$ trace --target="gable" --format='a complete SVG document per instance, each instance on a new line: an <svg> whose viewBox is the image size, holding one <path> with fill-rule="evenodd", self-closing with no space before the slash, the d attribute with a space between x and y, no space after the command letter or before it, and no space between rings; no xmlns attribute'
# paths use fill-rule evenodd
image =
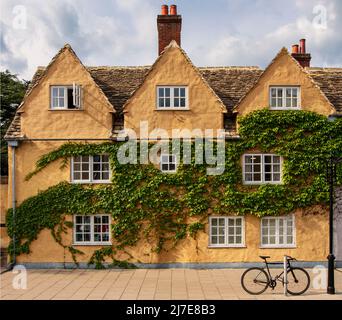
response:
<svg viewBox="0 0 342 320"><path fill-rule="evenodd" d="M64 67L59 70L60 64L69 64L69 74L64 73L62 77L62 81L67 81L73 78L73 81L80 81L77 77L81 75L82 78L89 78L86 80L90 81L99 92L104 104L111 110L109 111L115 111L114 107L109 101L107 97L102 90L95 81L87 69L82 63L73 50L69 44L66 44L56 55L51 61L47 67L39 67L34 75L22 102L18 109L18 112L24 112L24 106L29 98L30 96L45 78L51 76L51 70L58 71L61 73L66 71ZM71 66L76 69L74 71Z"/></svg>
<svg viewBox="0 0 342 320"><path fill-rule="evenodd" d="M300 86L301 90L301 109L314 112L325 115L329 115L334 112L334 107L321 90L318 85L314 82L310 76L288 52L284 47L265 70L255 85L241 100L236 107L235 110L239 115L244 115L256 110L262 109L269 106L269 90L270 86L287 86L291 85L296 86Z"/></svg>
<svg viewBox="0 0 342 320"><path fill-rule="evenodd" d="M111 113L115 111L108 99L78 58L69 45L65 45L53 59L49 65L40 76L36 75L37 79L35 84L31 85L18 111L21 119L21 128L22 134L29 138L79 138L100 137L109 138L111 131ZM50 110L50 90L52 85L71 85L75 82L82 87L82 110Z"/></svg>
<svg viewBox="0 0 342 320"><path fill-rule="evenodd" d="M223 127L223 113L227 111L223 103L206 81L198 70L191 62L182 49L173 40L156 61L149 71L144 80L124 106L125 120L125 128L139 132L140 121L148 121L150 130L157 128L162 128L170 132L173 129L218 129ZM188 89L189 110L158 110L156 105L157 97L157 86L186 86Z"/></svg>

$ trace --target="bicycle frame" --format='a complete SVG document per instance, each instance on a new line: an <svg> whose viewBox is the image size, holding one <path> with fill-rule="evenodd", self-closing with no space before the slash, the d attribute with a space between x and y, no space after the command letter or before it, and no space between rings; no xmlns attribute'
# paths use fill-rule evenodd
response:
<svg viewBox="0 0 342 320"><path fill-rule="evenodd" d="M265 262L267 273L269 278L269 282L268 285L274 290L276 286L276 282L278 281L282 283L283 285L285 284L284 280L284 276L281 280L281 278L284 274L284 271L277 275L276 275L273 279L269 268L269 265L280 265L283 263L271 262L267 262L267 260L265 260ZM291 260L288 259L287 262L287 272L291 271L292 274L295 280L296 282L297 280L297 279L292 271L292 268L290 262Z"/></svg>

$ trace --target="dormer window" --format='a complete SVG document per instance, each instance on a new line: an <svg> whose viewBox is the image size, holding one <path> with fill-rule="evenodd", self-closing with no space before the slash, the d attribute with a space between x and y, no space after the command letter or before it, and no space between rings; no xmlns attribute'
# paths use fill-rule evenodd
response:
<svg viewBox="0 0 342 320"><path fill-rule="evenodd" d="M81 86L74 83L73 85L69 86L51 86L51 102L50 106L52 110L66 110L81 109Z"/></svg>
<svg viewBox="0 0 342 320"><path fill-rule="evenodd" d="M272 87L274 86L270 87L270 109L273 110L287 110L300 109L300 87L287 87L289 86L281 87Z"/></svg>
<svg viewBox="0 0 342 320"><path fill-rule="evenodd" d="M185 86L157 86L157 110L173 110L175 109L180 110L188 109L188 88Z"/></svg>

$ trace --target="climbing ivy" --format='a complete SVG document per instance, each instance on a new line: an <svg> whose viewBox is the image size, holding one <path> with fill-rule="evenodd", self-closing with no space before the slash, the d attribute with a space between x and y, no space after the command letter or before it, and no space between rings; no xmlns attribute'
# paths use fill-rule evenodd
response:
<svg viewBox="0 0 342 320"><path fill-rule="evenodd" d="M331 154L341 156L342 144L342 120L331 123L323 116L311 112L299 111L282 111L272 112L266 109L254 112L239 120L239 129L240 139L226 142L225 151L225 170L223 174L209 177L206 173L206 165L196 165L192 159L191 165L180 164L176 174L164 174L152 164L120 164L117 159L117 150L123 144L118 142L97 144L68 143L42 157L37 161L35 170L27 176L27 181L54 161L61 160L61 168L68 166L70 156L82 155L109 154L112 171L112 183L103 185L82 185L63 182L51 187L24 201L16 208L16 223L14 227L12 209L8 209L7 218L8 235L13 239L8 249L13 255L15 247L16 254L29 253L31 242L37 238L40 231L49 228L55 240L71 253L76 263L76 256L83 253L72 246L63 244L62 236L73 224L65 220L67 215L104 213L111 214L113 218L112 232L113 246L95 250L89 262L97 268L101 268L107 256L111 258L114 266L133 267L126 261L119 261L116 257L119 252L127 252L126 248L134 246L144 237L153 245L153 251L167 250L189 235L195 239L197 232L203 230L209 213L225 215L231 214L242 215L251 214L259 217L286 214L298 208L310 207L316 204L326 205L328 198L328 187L325 176L326 164ZM284 157L283 174L283 185L274 185L247 186L242 183L241 155L252 151L275 153ZM338 176L340 182L342 175L339 169ZM15 231L15 246L13 240Z"/></svg>

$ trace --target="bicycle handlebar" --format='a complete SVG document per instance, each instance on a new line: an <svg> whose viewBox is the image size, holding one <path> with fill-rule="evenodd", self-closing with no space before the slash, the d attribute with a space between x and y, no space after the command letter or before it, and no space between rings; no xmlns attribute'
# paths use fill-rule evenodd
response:
<svg viewBox="0 0 342 320"><path fill-rule="evenodd" d="M297 261L297 259L289 256L287 256L287 260L290 261Z"/></svg>

